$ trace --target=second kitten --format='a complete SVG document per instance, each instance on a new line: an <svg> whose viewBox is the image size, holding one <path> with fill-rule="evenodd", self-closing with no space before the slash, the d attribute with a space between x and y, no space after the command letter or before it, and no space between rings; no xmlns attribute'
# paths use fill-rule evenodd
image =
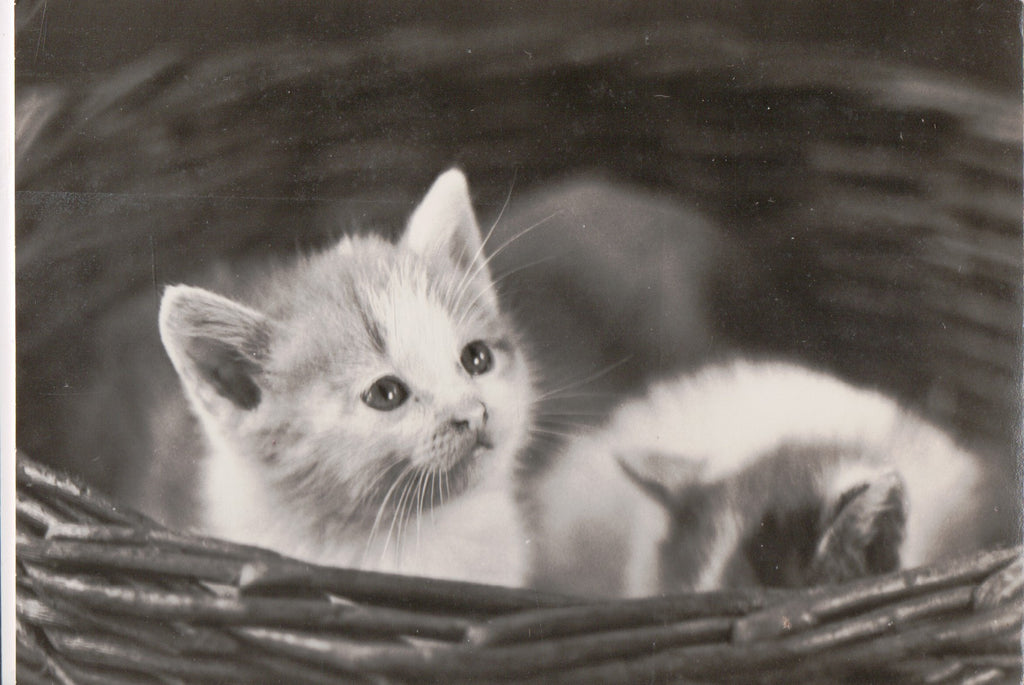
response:
<svg viewBox="0 0 1024 685"><path fill-rule="evenodd" d="M623 405L602 429L578 437L552 465L535 492L532 581L538 587L606 596L642 596L668 591L708 590L749 585L794 586L830 582L917 565L980 546L979 527L985 496L981 489L984 473L978 458L958 446L949 436L880 393L852 386L832 376L788 363L739 361L713 366L652 385L646 395Z"/></svg>

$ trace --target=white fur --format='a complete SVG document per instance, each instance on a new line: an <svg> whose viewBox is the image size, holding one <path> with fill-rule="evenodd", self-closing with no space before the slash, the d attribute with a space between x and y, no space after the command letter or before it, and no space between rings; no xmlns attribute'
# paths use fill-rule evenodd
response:
<svg viewBox="0 0 1024 685"><path fill-rule="evenodd" d="M666 511L625 477L616 459L623 455L658 453L702 462L701 480L708 483L726 478L786 444L852 447L857 457L826 475L826 488L837 495L868 473L893 468L905 479L908 513L907 536L901 553L905 566L922 564L947 550L971 542L954 540L959 517L966 516L975 504L980 471L977 461L938 429L902 409L896 402L877 392L855 387L829 375L787 363L740 361L717 365L653 385L645 396L621 405L603 428L575 439L558 459L536 491L538 515L547 536L547 553L569 550L579 530L601 530L588 543L595 545L623 545L630 560L621 592L636 595L657 591L657 573L636 568L652 557L651 546L659 544L668 525ZM714 589L740 533L723 520L696 589Z"/></svg>
<svg viewBox="0 0 1024 685"><path fill-rule="evenodd" d="M246 459L222 446L214 452L218 457L206 461L207 468L204 480L205 519L208 528L224 538L283 551L293 556L320 564L518 587L522 583L524 538L507 476L494 473L457 499L434 511L426 511L409 523L409 529L401 545L391 538L387 549L382 538L368 548L364 537L339 537L330 541L316 540L300 533L304 525L301 514L280 500L273 488L267 488L259 469Z"/></svg>
<svg viewBox="0 0 1024 685"><path fill-rule="evenodd" d="M608 436L606 431L580 435L555 462L529 495L536 507L537 542L532 553L544 558L531 560L557 569L558 580L553 589L589 594L644 595L658 583L656 559L657 547L668 529L665 510L648 497L641 495L636 485L627 479L605 441Z"/></svg>
<svg viewBox="0 0 1024 685"><path fill-rule="evenodd" d="M745 361L711 368L653 385L645 398L624 405L611 419L605 436L614 451L634 450L685 455L689 458L706 460L703 477L711 481L738 471L773 446L784 442L872 444L895 431L903 417L897 405L883 395L848 385L829 375L784 363L754 363Z"/></svg>
<svg viewBox="0 0 1024 685"><path fill-rule="evenodd" d="M694 585L694 590L698 592L712 591L720 588L726 565L732 557L744 531L741 529L739 520L733 516L725 516L717 521L716 537L712 541L711 548L708 552L707 559ZM651 594L661 589L658 585L653 587L642 588L643 594Z"/></svg>
<svg viewBox="0 0 1024 685"><path fill-rule="evenodd" d="M370 565L378 570L407 573L412 571L419 575L510 586L522 585L523 579L523 549L526 543L507 477L495 475L447 505L433 512L424 512L412 525L400 557L383 551L379 542L368 556L376 556L377 560Z"/></svg>

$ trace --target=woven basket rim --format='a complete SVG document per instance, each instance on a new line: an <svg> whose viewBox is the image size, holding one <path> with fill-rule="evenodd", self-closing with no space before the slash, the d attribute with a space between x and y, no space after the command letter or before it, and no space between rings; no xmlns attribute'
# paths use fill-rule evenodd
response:
<svg viewBox="0 0 1024 685"><path fill-rule="evenodd" d="M50 670L112 669L119 664L130 671L254 676L243 664L262 659L301 682L312 682L312 672L421 679L546 681L557 677L568 682L626 682L635 677L689 677L713 680L740 669L766 675L807 671L809 678L868 672L923 674L955 667L965 672L1019 669L1022 572L1022 547L990 550L942 563L832 586L780 591L756 589L620 600L588 600L507 588L315 566L262 549L170 531L136 513L118 507L74 480L22 456L18 463L19 661ZM153 627L143 619L190 627L221 647L208 654L180 637L172 656L153 649ZM110 626L120 620L144 637L138 644ZM174 658L198 658L189 671Z"/></svg>

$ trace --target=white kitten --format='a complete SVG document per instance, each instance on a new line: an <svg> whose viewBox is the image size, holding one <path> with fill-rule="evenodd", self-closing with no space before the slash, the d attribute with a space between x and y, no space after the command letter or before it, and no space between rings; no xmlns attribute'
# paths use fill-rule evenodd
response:
<svg viewBox="0 0 1024 685"><path fill-rule="evenodd" d="M515 461L528 436L533 395L530 372L517 334L498 307L464 176L454 169L439 177L411 218L397 245L375 236L346 237L338 245L269 275L242 303L192 286L168 287L163 297L159 318L161 338L207 441L200 497L205 526L211 533L323 563L511 585L521 583L521 541L512 493Z"/></svg>
<svg viewBox="0 0 1024 685"><path fill-rule="evenodd" d="M983 473L976 458L956 445L947 435L877 392L853 387L831 376L786 363L736 361L653 385L644 397L623 404L602 429L579 436L553 464L535 493L532 583L542 587L607 595L646 595L668 590L705 590L744 585L794 585L843 580L860 575L916 565L980 544L974 530L982 497L977 490Z"/></svg>

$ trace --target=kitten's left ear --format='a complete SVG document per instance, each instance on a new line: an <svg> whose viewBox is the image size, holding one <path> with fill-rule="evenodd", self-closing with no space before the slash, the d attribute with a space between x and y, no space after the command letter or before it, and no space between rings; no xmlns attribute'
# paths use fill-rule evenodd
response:
<svg viewBox="0 0 1024 685"><path fill-rule="evenodd" d="M260 404L262 392L259 384L265 353L270 337L271 323L264 315L237 302L200 288L179 285L168 287L162 297L159 315L159 326L162 342L189 396L197 410L222 415L229 409L246 411L254 409Z"/></svg>
<svg viewBox="0 0 1024 685"><path fill-rule="evenodd" d="M405 246L416 253L427 256L440 255L450 260L455 266L481 280L480 286L489 291L491 286L490 277L484 261L480 229L471 202L467 181L464 174L459 169L451 169L439 176L409 219L402 241Z"/></svg>
<svg viewBox="0 0 1024 685"><path fill-rule="evenodd" d="M670 511L675 511L684 493L689 486L698 482L704 463L679 455L674 455L657 452L643 452L645 453L621 454L615 457L627 477L632 481L645 493Z"/></svg>

